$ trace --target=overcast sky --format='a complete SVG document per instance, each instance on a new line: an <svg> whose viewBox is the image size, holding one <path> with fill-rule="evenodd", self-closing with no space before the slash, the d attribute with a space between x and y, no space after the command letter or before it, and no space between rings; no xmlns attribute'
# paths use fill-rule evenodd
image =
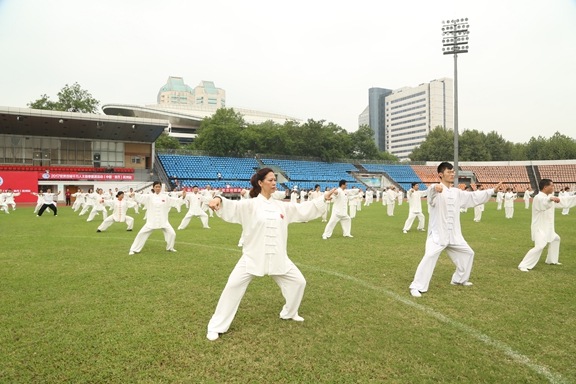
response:
<svg viewBox="0 0 576 384"><path fill-rule="evenodd" d="M368 104L368 89L372 87L395 89L405 86L414 86L442 77L454 77L453 56L442 54L441 20L468 17L470 24L470 51L458 57L459 111L459 129L495 130L512 142L526 142L533 136L550 137L555 131L576 138L576 0L410 0L333 1L315 0L281 2L269 0L106 0L92 1L70 0L0 0L0 106L21 107L45 94L55 101L57 92L66 84L77 82L102 103L152 104L169 76L181 76L191 88L206 79L227 92L227 105L283 114L303 119L311 118L335 123L352 132L357 129L358 116Z"/></svg>

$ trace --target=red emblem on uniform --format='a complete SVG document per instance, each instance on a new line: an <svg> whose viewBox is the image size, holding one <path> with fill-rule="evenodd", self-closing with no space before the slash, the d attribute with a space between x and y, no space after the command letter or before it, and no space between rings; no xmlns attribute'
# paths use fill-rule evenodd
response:
<svg viewBox="0 0 576 384"><path fill-rule="evenodd" d="M280 214L281 219L284 219L284 215L282 214Z"/></svg>

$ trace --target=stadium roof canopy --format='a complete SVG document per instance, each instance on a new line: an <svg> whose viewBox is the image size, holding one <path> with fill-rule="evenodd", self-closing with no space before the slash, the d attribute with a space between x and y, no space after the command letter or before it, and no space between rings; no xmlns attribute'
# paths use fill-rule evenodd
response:
<svg viewBox="0 0 576 384"><path fill-rule="evenodd" d="M199 128L202 120L206 117L210 117L216 112L217 108L213 107L197 106L170 104L139 105L119 104L108 104L101 106L104 113L108 115L136 116L145 118L168 119L172 127L178 127ZM233 107L234 111L241 114L246 122L250 124L258 124L267 121L272 121L279 124L283 124L287 121L303 122L303 120L289 116L247 109L237 108Z"/></svg>
<svg viewBox="0 0 576 384"><path fill-rule="evenodd" d="M155 141L169 125L169 121L165 119L140 118L84 113L68 112L9 107L0 107L0 134L7 134L31 136L61 137L97 140L131 141L151 143Z"/></svg>

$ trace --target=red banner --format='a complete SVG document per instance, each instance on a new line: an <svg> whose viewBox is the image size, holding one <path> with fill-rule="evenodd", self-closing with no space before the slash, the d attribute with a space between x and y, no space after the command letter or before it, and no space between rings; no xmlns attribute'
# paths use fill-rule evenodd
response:
<svg viewBox="0 0 576 384"><path fill-rule="evenodd" d="M15 197L16 203L23 202L37 202L37 197L29 193L34 192L38 192L38 178L36 172L22 172L0 171L0 187L4 192L8 189L12 189L13 192L20 192L21 195Z"/></svg>
<svg viewBox="0 0 576 384"><path fill-rule="evenodd" d="M84 180L107 181L129 181L134 180L134 174L96 174L62 173L53 172L49 173L37 173L37 180Z"/></svg>

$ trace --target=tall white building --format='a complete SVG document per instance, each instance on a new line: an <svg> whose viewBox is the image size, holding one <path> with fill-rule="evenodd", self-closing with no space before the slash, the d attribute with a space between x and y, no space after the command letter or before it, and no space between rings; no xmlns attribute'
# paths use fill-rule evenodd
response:
<svg viewBox="0 0 576 384"><path fill-rule="evenodd" d="M381 88L370 88L369 93L368 121L375 134L374 138L380 151L386 151L402 159L407 159L412 150L423 142L430 131L439 125L449 129L454 129L453 108L453 80L448 78L442 78L414 87L404 87L393 91ZM366 109L359 116L359 126L366 123Z"/></svg>
<svg viewBox="0 0 576 384"><path fill-rule="evenodd" d="M161 87L158 93L157 100L157 104L175 104L184 105L207 106L218 108L226 106L226 94L225 90L215 87L214 82L210 81L201 81L199 85L193 89L189 86L185 84L183 78L170 76L166 84Z"/></svg>

